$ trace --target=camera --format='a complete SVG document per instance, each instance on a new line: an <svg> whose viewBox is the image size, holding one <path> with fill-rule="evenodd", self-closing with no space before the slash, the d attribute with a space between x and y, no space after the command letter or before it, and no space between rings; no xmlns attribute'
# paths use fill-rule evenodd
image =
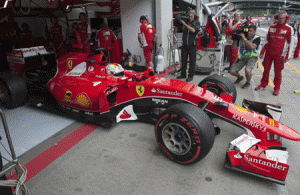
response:
<svg viewBox="0 0 300 195"><path fill-rule="evenodd" d="M246 37L248 36L249 26L248 24L245 24L239 28L236 30L235 30L233 35L232 36L232 40L240 40L241 36L238 34L243 33L244 33Z"/></svg>
<svg viewBox="0 0 300 195"><path fill-rule="evenodd" d="M191 9L189 7L185 13L181 13L175 17L175 21L178 22L180 22L181 19L185 21L188 21L189 20L189 16L188 13Z"/></svg>

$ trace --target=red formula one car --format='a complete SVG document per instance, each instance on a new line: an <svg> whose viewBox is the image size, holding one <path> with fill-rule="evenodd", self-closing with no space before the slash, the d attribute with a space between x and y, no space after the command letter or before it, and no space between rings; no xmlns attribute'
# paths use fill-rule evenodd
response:
<svg viewBox="0 0 300 195"><path fill-rule="evenodd" d="M281 111L280 106L244 100L243 106L235 105L236 95L236 90L232 82L222 75L211 75L200 82L198 86L182 81L173 79L156 77L151 68L146 68L140 72L125 70L119 64L107 64L104 56L97 51L93 54L77 53L70 53L60 58L57 62L41 58L42 68L24 71L23 77L10 73L2 73L0 79L0 103L7 108L15 108L29 102L39 103L42 97L47 100L52 96L60 107L60 111L109 126L122 121L131 120L140 120L155 124L155 134L158 145L169 159L181 164L191 164L197 162L205 157L213 146L216 134L220 133L220 129L212 123L212 118L219 118L243 129L246 133L231 142L227 151L225 167L253 174L283 185L290 166L287 164L288 153L282 145L281 138L300 141L300 135L293 129L279 122Z"/></svg>

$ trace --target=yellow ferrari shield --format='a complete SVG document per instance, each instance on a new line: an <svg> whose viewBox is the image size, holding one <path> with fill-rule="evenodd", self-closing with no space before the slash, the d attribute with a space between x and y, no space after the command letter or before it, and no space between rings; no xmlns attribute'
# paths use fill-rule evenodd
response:
<svg viewBox="0 0 300 195"><path fill-rule="evenodd" d="M66 91L64 99L65 101L66 102L70 104L71 102L72 92L70 91Z"/></svg>
<svg viewBox="0 0 300 195"><path fill-rule="evenodd" d="M136 87L136 91L137 93L140 97L143 96L143 95L145 91L145 90L144 86L140 85L137 85Z"/></svg>
<svg viewBox="0 0 300 195"><path fill-rule="evenodd" d="M68 60L68 65L69 69L72 69L72 63L73 65L72 60Z"/></svg>

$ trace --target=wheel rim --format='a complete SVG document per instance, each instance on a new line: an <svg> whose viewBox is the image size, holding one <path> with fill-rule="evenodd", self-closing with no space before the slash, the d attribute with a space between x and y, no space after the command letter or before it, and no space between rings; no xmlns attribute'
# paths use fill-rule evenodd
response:
<svg viewBox="0 0 300 195"><path fill-rule="evenodd" d="M0 83L0 102L5 105L8 103L9 96L8 95L6 87L2 84L4 83Z"/></svg>
<svg viewBox="0 0 300 195"><path fill-rule="evenodd" d="M162 138L163 142L167 148L168 150L177 155L184 155L188 153L190 151L191 147L191 139L188 132L185 128L178 124L174 123L170 123L163 128L162 133Z"/></svg>

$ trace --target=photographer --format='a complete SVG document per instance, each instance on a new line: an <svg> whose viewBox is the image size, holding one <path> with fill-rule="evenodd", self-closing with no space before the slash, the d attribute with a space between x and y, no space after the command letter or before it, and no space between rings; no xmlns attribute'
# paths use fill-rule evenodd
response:
<svg viewBox="0 0 300 195"><path fill-rule="evenodd" d="M182 65L181 75L176 78L179 79L186 78L187 60L189 55L189 73L188 77L185 81L189 82L193 80L194 72L196 61L197 44L198 38L198 33L200 30L200 22L196 20L195 19L195 12L191 10L188 13L189 19L187 20L180 19L180 21L183 26L182 47L181 49Z"/></svg>
<svg viewBox="0 0 300 195"><path fill-rule="evenodd" d="M246 82L242 87L243 89L247 89L250 85L250 81L252 77L252 70L255 66L259 55L258 54L258 48L260 44L260 37L256 35L256 27L255 25L251 25L247 28L242 28L238 30L241 31L239 34L239 39L235 40L234 41L232 45L232 49L236 49L239 47L238 55L238 59L231 67L229 71L230 74L237 77L237 80L233 83L237 84L241 82L244 78L244 77L239 74L239 72L245 65L245 70Z"/></svg>

